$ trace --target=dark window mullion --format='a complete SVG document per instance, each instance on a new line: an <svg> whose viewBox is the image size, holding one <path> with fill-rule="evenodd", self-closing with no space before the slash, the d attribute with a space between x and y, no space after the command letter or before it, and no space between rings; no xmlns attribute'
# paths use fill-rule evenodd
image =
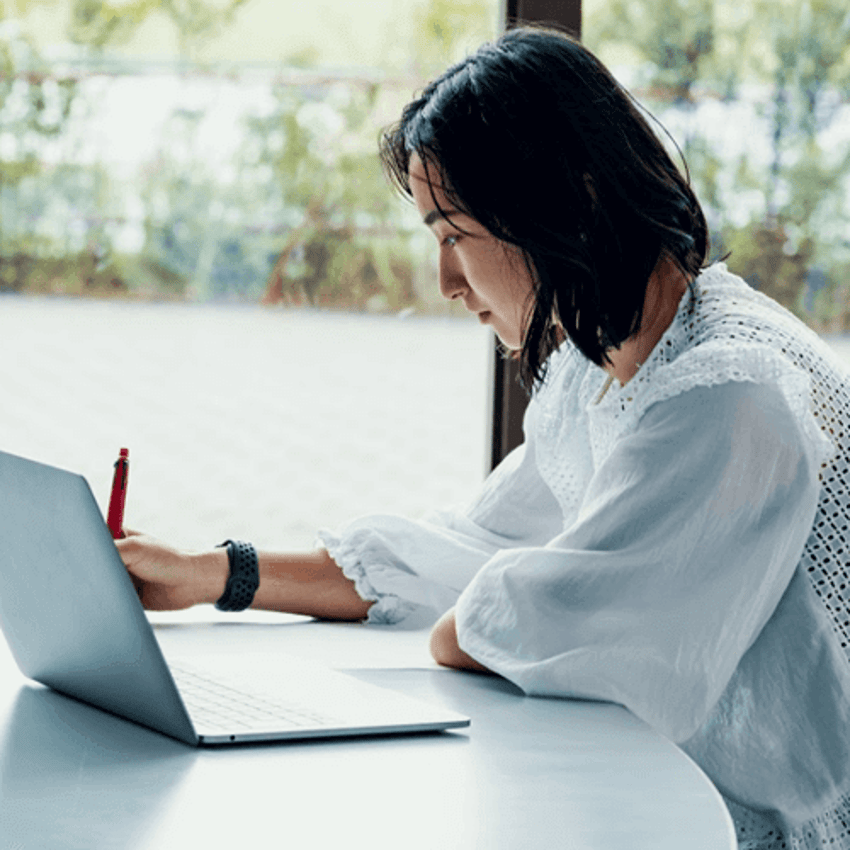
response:
<svg viewBox="0 0 850 850"><path fill-rule="evenodd" d="M575 35L580 37L581 31L581 0L502 0L502 21L505 26L511 26L518 22L530 22L553 23L565 28Z"/></svg>

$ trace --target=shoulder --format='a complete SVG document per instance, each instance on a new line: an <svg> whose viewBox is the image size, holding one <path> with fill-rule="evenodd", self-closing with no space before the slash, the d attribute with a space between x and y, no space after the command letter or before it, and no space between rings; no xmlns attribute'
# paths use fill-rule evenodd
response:
<svg viewBox="0 0 850 850"><path fill-rule="evenodd" d="M696 389L702 389L701 398L733 397L737 391L752 396L754 387L761 387L776 397L780 397L819 454L826 453L825 439L813 419L813 398L818 388L830 383L830 393L842 391L842 371L826 345L798 319L775 302L754 290L719 263L702 273L683 298L674 321L662 337L648 361L631 382L607 402L609 416L617 420L615 430L618 436L636 428L640 420L654 407ZM720 412L720 404L712 412L710 401L706 412L715 422ZM724 393L720 389L730 384L742 384L745 388Z"/></svg>
<svg viewBox="0 0 850 850"><path fill-rule="evenodd" d="M834 359L825 344L801 321L773 300L754 290L722 264L716 264L703 272L683 299L679 312L659 345L653 369L648 370L645 391L640 394L639 409L645 410L652 404L692 388L718 386L730 382L743 382L776 387L786 396L792 408L801 412L810 408L812 373L821 372Z"/></svg>
<svg viewBox="0 0 850 850"><path fill-rule="evenodd" d="M714 353L723 348L746 352L745 360L756 350L770 350L802 371L822 374L833 373L843 382L848 376L846 367L820 337L798 317L769 297L751 287L742 279L729 271L722 262L707 268L694 282L686 306L669 330L671 343L666 361L673 362L678 357L691 352L696 356L704 351L708 359L714 359Z"/></svg>
<svg viewBox="0 0 850 850"><path fill-rule="evenodd" d="M654 443L660 443L659 450L662 456L666 453L675 453L676 447L687 447L686 456L691 459L698 455L705 455L706 466L716 466L720 460L719 447L724 445L738 452L739 462L749 455L767 455L772 448L779 447L794 454L809 454L821 444L817 435L810 439L806 425L807 417L795 410L782 388L773 384L744 381L729 381L715 386L697 386L649 407L638 424L637 432Z"/></svg>

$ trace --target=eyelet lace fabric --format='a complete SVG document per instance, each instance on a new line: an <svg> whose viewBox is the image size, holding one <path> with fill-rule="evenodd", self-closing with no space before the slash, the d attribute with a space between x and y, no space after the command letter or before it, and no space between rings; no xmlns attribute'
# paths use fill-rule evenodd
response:
<svg viewBox="0 0 850 850"><path fill-rule="evenodd" d="M570 446L586 444L588 440L587 423L584 417L565 416L563 412L583 410L594 389L598 394L601 371L578 353L568 342L551 359L544 383L535 398L537 420L536 437L541 447L536 456L540 474L556 498L562 513L564 527L568 527L578 514L582 496L593 473L592 458L585 454L572 451ZM569 464L560 461L564 456L572 459Z"/></svg>
<svg viewBox="0 0 850 850"><path fill-rule="evenodd" d="M845 796L823 813L802 826L786 832L767 814L750 810L724 797L724 801L735 824L738 850L828 850L842 850L850 846L850 800Z"/></svg>
<svg viewBox="0 0 850 850"><path fill-rule="evenodd" d="M613 386L599 399L606 373L591 364L564 369L575 353L561 354L545 384L558 385L558 393L543 391L540 398L542 432L552 445L575 436L575 428L587 427L592 457L588 469L575 469L565 480L563 471L540 469L565 511L565 522L578 508L582 485L609 454L621 436L634 428L651 405L695 388L739 381L778 385L812 443L820 449L822 488L814 524L801 561L847 657L850 662L850 377L826 344L785 309L756 291L718 264L704 271L682 299L673 322L632 380L622 387ZM740 850L822 850L828 848L850 850L850 798L846 796L827 803L824 811L803 825L785 828L769 815L726 800L737 829ZM547 410L549 400L574 395L587 416L558 426L556 410Z"/></svg>
<svg viewBox="0 0 850 850"><path fill-rule="evenodd" d="M676 317L636 376L620 390L611 389L599 403L588 405L595 465L601 464L621 434L635 428L639 419L651 405L691 389L721 384L732 380L777 384L812 441L831 452L848 448L836 444L835 437L841 430L840 420L850 421L850 400L846 373L836 366L834 355L821 339L781 306L752 289L719 264L705 271L681 300Z"/></svg>

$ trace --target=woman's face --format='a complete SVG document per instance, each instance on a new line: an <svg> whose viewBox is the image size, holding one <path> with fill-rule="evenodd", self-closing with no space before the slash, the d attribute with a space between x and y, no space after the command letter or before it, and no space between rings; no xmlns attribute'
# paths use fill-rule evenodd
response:
<svg viewBox="0 0 850 850"><path fill-rule="evenodd" d="M410 185L414 200L425 224L430 227L439 244L439 286L442 295L449 300L460 299L468 310L477 314L480 321L491 326L507 348L516 350L522 347L527 323L533 304L533 286L531 277L521 254L517 248L498 239L467 214L455 210L446 197L439 183L429 183L426 170L420 157L413 154L409 167ZM448 220L439 213L438 206L448 214ZM437 172L433 167L429 170L434 176Z"/></svg>

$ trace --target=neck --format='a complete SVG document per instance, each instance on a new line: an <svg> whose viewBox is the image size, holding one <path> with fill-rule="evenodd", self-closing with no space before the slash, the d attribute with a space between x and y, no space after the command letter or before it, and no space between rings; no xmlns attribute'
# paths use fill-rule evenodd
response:
<svg viewBox="0 0 850 850"><path fill-rule="evenodd" d="M648 282L643 308L641 326L634 334L623 342L619 348L610 350L607 354L609 362L605 369L623 385L633 378L640 367L647 359L675 317L681 299L688 287L687 277L670 259L662 258L656 266Z"/></svg>

